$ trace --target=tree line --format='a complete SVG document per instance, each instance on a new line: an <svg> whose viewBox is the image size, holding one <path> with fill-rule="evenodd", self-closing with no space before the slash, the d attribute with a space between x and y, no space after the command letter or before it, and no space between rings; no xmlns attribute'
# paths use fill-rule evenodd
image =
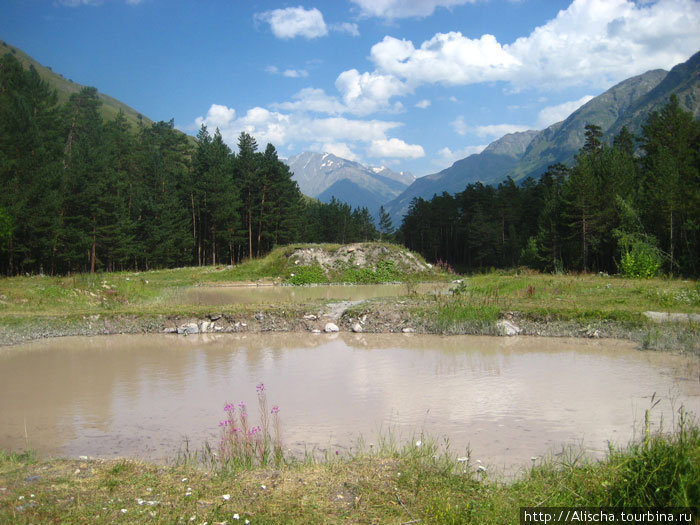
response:
<svg viewBox="0 0 700 525"><path fill-rule="evenodd" d="M34 273L66 274L72 272L159 268L189 265L230 264L268 253L275 245L296 242L351 242L373 240L380 237L367 208L352 208L336 199L326 204L304 197L271 143L261 152L253 136L242 132L234 154L216 129L213 134L203 125L194 141L174 128L174 121L146 124L141 117L134 128L122 112L106 123L100 115L101 102L95 88L84 88L70 97L66 104L58 104L57 95L32 67L25 69L9 52L0 59L0 224L0 271L5 274Z"/></svg>
<svg viewBox="0 0 700 525"><path fill-rule="evenodd" d="M624 127L609 145L603 142L601 128L591 123L585 127L585 143L571 167L560 164L551 165L538 181L528 178L519 186L510 178L496 186L469 184L462 193L436 195L430 200L419 198L413 200L399 230L399 238L409 248L434 261L443 261L457 268L469 271L492 267L501 268L523 265L545 271L596 271L649 277L659 272L695 276L700 275L700 123L680 107L676 97L672 96L663 108L650 114L640 136L634 136Z"/></svg>

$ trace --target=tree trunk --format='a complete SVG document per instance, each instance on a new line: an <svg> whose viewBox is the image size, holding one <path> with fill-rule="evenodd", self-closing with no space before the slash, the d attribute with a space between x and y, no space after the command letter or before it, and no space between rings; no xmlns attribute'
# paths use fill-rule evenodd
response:
<svg viewBox="0 0 700 525"><path fill-rule="evenodd" d="M95 273L95 269L96 247L96 218L97 217L93 216L93 225L92 240L93 240L91 249L90 264L90 273L93 274Z"/></svg>
<svg viewBox="0 0 700 525"><path fill-rule="evenodd" d="M265 197L266 191L266 187L263 187L262 194L259 224L257 242L257 256L260 257L261 243L261 238L263 225L264 209Z"/></svg>

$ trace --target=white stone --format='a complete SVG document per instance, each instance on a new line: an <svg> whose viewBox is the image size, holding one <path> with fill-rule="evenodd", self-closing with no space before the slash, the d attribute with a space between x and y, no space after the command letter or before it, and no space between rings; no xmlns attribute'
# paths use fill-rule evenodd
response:
<svg viewBox="0 0 700 525"><path fill-rule="evenodd" d="M177 328L177 333L183 335L195 334L199 333L199 326L195 323L187 323L182 325Z"/></svg>
<svg viewBox="0 0 700 525"><path fill-rule="evenodd" d="M402 333L413 333L416 331L412 328L410 327L406 327L402 329Z"/></svg>
<svg viewBox="0 0 700 525"><path fill-rule="evenodd" d="M339 328L336 324L332 323L327 323L325 326L324 331L327 333L339 332Z"/></svg>
<svg viewBox="0 0 700 525"><path fill-rule="evenodd" d="M521 329L513 323L507 320L498 320L497 327L502 335L511 336L519 335L521 333Z"/></svg>
<svg viewBox="0 0 700 525"><path fill-rule="evenodd" d="M360 333L364 330L363 329L360 323L354 323L352 327L352 331L356 333Z"/></svg>

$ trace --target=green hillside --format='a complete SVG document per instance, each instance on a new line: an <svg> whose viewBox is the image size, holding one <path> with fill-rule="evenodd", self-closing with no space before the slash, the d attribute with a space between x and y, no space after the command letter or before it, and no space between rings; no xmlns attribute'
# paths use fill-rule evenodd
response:
<svg viewBox="0 0 700 525"><path fill-rule="evenodd" d="M34 59L19 49L11 45L3 40L0 46L0 56L6 53L12 53L22 64L26 68L33 66L37 71L42 79L57 91L59 102L63 103L67 102L71 94L79 92L84 86L64 77L59 73L53 72L51 68L40 64ZM131 126L135 126L140 115L141 115L145 124L152 124L151 120L141 114L136 110L114 98L100 92L99 97L103 103L101 107L101 114L105 120L111 120L122 110Z"/></svg>
<svg viewBox="0 0 700 525"><path fill-rule="evenodd" d="M530 176L537 178L552 164L559 163L570 164L574 156L584 144L585 126L590 123L600 126L606 137L609 129L614 125L621 115L625 115L632 105L651 91L665 78L668 72L661 70L653 70L621 82L582 106L562 122L557 123L544 130L531 141L526 152L515 167L508 173L514 180L518 181Z"/></svg>

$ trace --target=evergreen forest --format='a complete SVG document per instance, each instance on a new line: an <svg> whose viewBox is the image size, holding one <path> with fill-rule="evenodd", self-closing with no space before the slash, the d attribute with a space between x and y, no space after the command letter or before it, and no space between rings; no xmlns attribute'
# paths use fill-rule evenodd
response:
<svg viewBox="0 0 700 525"><path fill-rule="evenodd" d="M510 178L496 186L470 184L461 193L414 199L397 233L383 208L377 224L367 208L354 208L336 199L326 204L302 195L288 168L270 143L262 150L251 135L242 132L234 154L217 129L213 133L203 125L195 140L174 128L173 121L130 125L123 113L105 122L99 111L101 102L95 88L84 88L63 104L33 68L26 69L9 53L0 58L0 272L6 275L41 273L53 274L162 268L195 265L226 265L267 254L274 246L295 242L349 242L396 239L432 261L464 271L525 266L545 271L594 271L648 277L659 273L700 276L700 124L672 97L661 110L652 112L638 137L623 128L609 145L594 122L586 126L585 144L571 166L551 165L538 181L530 178L518 185Z"/></svg>
<svg viewBox="0 0 700 525"><path fill-rule="evenodd" d="M431 199L414 198L399 230L399 237L408 248L419 252L427 258L464 271L525 266L549 272L572 271L618 273L639 277L650 277L659 273L693 276L700 275L700 123L680 107L676 97L672 96L663 108L650 114L640 136L634 136L624 127L609 145L603 142L601 128L591 122L585 128L585 143L571 168L561 164L551 165L539 180L528 178L518 186L509 178L495 187L470 183L462 193L436 195Z"/></svg>
<svg viewBox="0 0 700 525"><path fill-rule="evenodd" d="M271 144L261 151L253 136L241 132L235 155L225 143L217 129L212 133L203 125L195 141L174 128L173 121L131 126L122 112L112 120L104 121L99 112L101 102L95 88L84 88L70 97L66 104L58 104L56 93L42 80L34 68L25 69L10 52L0 58L0 271L5 275L33 273L60 274L212 264L231 264L268 253L274 245L295 242L350 242L371 240L380 237L367 208L353 208L335 199L326 204L304 197Z"/></svg>

